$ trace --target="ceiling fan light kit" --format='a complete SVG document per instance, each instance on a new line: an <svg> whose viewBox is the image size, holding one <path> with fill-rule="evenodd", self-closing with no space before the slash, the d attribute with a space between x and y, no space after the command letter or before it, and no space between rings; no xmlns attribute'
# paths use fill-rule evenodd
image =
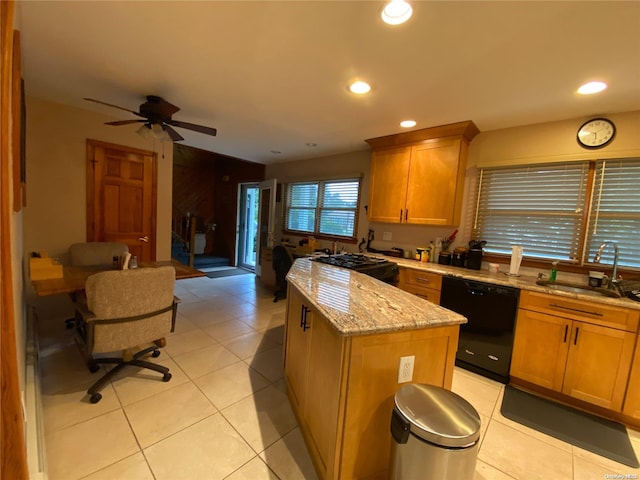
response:
<svg viewBox="0 0 640 480"><path fill-rule="evenodd" d="M85 100L115 108L129 112L141 118L137 119L106 122L107 125L115 126L119 126L137 123L143 123L143 125L135 132L146 138L152 138L163 140L180 141L185 139L172 127L182 128L211 136L217 136L217 130L213 128L181 121L173 120L172 115L178 112L180 108L171 104L162 98L158 96L149 95L146 102L139 106L139 112L91 98L83 98Z"/></svg>

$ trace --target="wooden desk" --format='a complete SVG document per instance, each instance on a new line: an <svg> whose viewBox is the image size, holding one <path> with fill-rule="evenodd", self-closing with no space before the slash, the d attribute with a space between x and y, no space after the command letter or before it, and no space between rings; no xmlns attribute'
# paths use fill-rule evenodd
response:
<svg viewBox="0 0 640 480"><path fill-rule="evenodd" d="M104 267L77 267L65 266L63 269L63 277L51 279L31 281L35 291L38 296L47 296L65 293L71 293L84 290L86 279L90 276L101 271L104 271ZM191 278L202 277L206 275L204 273L172 260L173 261L149 262L140 262L140 268L153 268L161 266L174 266L176 273L176 280Z"/></svg>

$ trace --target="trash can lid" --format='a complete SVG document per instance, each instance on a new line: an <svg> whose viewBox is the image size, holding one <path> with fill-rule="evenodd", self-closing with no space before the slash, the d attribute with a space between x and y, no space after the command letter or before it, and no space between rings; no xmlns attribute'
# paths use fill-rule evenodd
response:
<svg viewBox="0 0 640 480"><path fill-rule="evenodd" d="M472 445L480 436L480 419L479 415L472 405L460 396L444 388L423 384L406 384L399 389L395 395L395 406L406 418L410 425L410 431L417 436L434 444L447 447L464 447Z"/></svg>

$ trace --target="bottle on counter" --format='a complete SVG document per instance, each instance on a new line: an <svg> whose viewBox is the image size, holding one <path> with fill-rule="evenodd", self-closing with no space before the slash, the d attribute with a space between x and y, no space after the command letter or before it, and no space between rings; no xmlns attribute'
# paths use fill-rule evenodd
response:
<svg viewBox="0 0 640 480"><path fill-rule="evenodd" d="M553 261L552 264L551 271L549 279L551 281L556 281L557 273L557 269L558 261Z"/></svg>

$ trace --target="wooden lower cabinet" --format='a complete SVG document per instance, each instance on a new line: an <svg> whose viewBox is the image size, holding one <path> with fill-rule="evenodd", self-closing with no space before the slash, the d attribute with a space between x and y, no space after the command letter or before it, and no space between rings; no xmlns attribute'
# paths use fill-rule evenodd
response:
<svg viewBox="0 0 640 480"><path fill-rule="evenodd" d="M423 270L410 268L400 267L399 272L399 288L431 302L440 305L440 297L442 281L442 277L440 274L429 272Z"/></svg>
<svg viewBox="0 0 640 480"><path fill-rule="evenodd" d="M289 285L285 349L285 380L289 397L317 472L321 479L388 479L391 446L390 423L395 393L400 386L397 381L400 356L415 355L414 376L412 382L433 384L450 389L452 380L459 329L457 325L406 331L354 336L342 336L322 315L310 308L296 288Z"/></svg>
<svg viewBox="0 0 640 480"><path fill-rule="evenodd" d="M510 373L511 377L562 393L570 397L610 410L621 412L636 341L635 332L595 324L596 320L590 318L583 321L559 315L552 315L529 309L538 307L535 302L527 303L529 292L522 292L516 327L512 360ZM580 316L580 312L593 312L593 316L603 315L602 323L608 322L601 312L594 312L593 305L585 303L581 311L578 305L563 305L562 300L550 296L548 307L570 310L572 317Z"/></svg>
<svg viewBox="0 0 640 480"><path fill-rule="evenodd" d="M628 385L627 392L623 406L623 414L624 414L640 421L640 337L638 337L636 341L636 348L631 368L631 371Z"/></svg>

